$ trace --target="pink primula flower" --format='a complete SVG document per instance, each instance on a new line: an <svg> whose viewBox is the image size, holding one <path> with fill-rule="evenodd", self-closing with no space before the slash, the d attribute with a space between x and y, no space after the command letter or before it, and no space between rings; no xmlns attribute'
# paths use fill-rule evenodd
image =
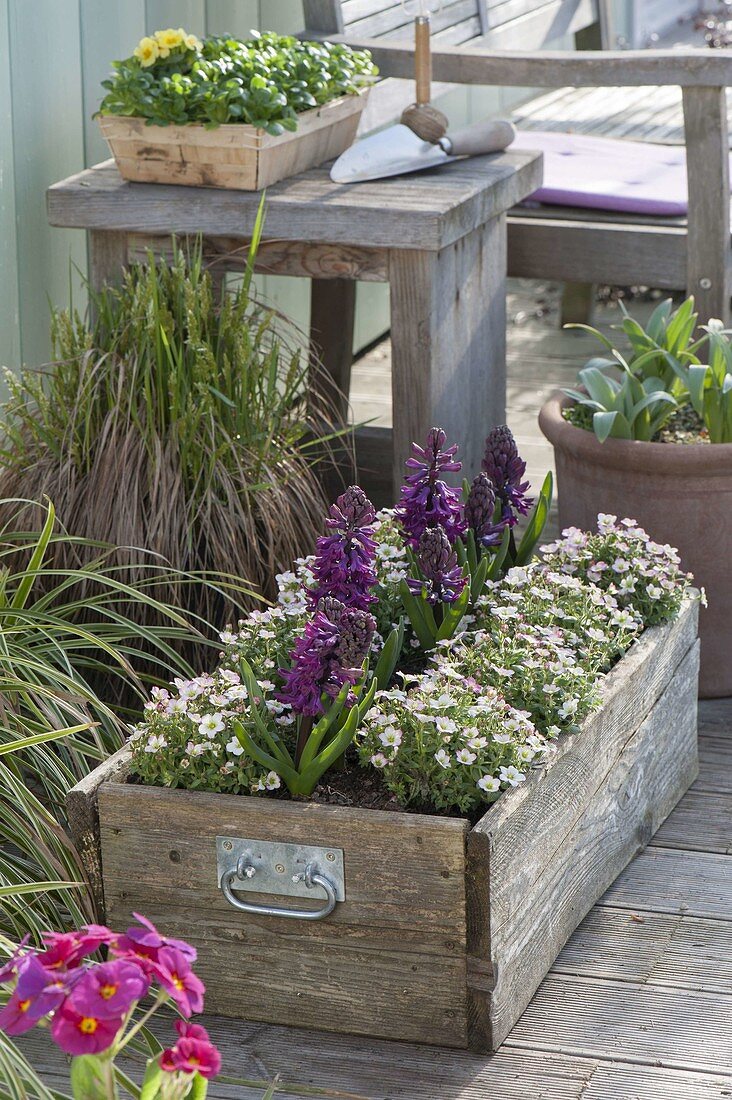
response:
<svg viewBox="0 0 732 1100"><path fill-rule="evenodd" d="M41 1019L57 1008L67 995L64 985L60 982L40 964L35 956L29 955L19 962L17 984L7 1003L0 1011L0 1030L9 1035L19 1035L29 1030Z"/></svg>
<svg viewBox="0 0 732 1100"><path fill-rule="evenodd" d="M80 930L67 933L47 932L42 935L46 950L38 955L39 961L48 969L70 969L76 967L86 957L95 953L102 945L111 943L114 938L114 933L106 927L97 925L89 925Z"/></svg>
<svg viewBox="0 0 732 1100"><path fill-rule="evenodd" d="M134 926L128 928L126 933L116 937L112 947L115 953L121 955L134 955L156 961L160 950L167 947L175 949L185 956L190 962L195 961L197 956L196 950L187 942L163 936L158 931L152 922L138 913L133 913L134 917L139 923L140 927Z"/></svg>
<svg viewBox="0 0 732 1100"><path fill-rule="evenodd" d="M167 1072L197 1073L206 1078L216 1077L221 1067L221 1055L211 1041L204 1027L177 1020L175 1025L180 1037L173 1048L166 1049L161 1056L161 1068Z"/></svg>
<svg viewBox="0 0 732 1100"><path fill-rule="evenodd" d="M122 1017L107 1019L92 1015L87 1015L75 1010L68 998L55 1013L51 1027L51 1034L54 1041L62 1050L73 1056L102 1053L111 1046L123 1024Z"/></svg>
<svg viewBox="0 0 732 1100"><path fill-rule="evenodd" d="M157 960L150 966L153 977L169 993L183 1015L188 1017L203 1010L204 983L192 972L189 959L179 950L169 947L164 947L158 953Z"/></svg>
<svg viewBox="0 0 732 1100"><path fill-rule="evenodd" d="M69 999L72 1008L84 1016L105 1019L117 1019L126 1015L133 1006L145 996L149 989L150 981L138 964L131 960L118 959L88 969L74 986Z"/></svg>

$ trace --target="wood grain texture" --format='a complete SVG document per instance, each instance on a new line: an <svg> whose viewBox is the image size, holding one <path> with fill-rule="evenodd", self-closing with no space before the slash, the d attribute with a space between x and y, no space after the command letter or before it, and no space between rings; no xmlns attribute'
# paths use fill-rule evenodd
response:
<svg viewBox="0 0 732 1100"><path fill-rule="evenodd" d="M729 998L691 990L660 989L650 985L551 975L545 981L508 1041L510 1048L522 1048L530 1044L532 1048L590 1057L598 1055L654 1063L662 1067L718 1074L732 1074L732 1015L729 1010Z"/></svg>
<svg viewBox="0 0 732 1100"><path fill-rule="evenodd" d="M537 778L539 785L523 805L507 816L502 827L489 828L490 812L479 828L490 833L490 952L496 980L490 995L491 1045L494 1049L506 1037L574 928L622 869L640 851L694 779L697 765L696 726L696 692L698 681L698 648L696 644L670 673L657 701L640 725L619 723L593 729L589 722L560 761ZM638 700L648 683L658 690L649 662L640 682L623 685L623 695Z"/></svg>
<svg viewBox="0 0 732 1100"><path fill-rule="evenodd" d="M507 50L494 51L479 44L464 46L440 46L432 49L433 73L436 80L462 84L472 83L516 87L560 88L569 85L577 87L620 86L657 86L708 87L721 88L732 85L732 58L719 52L696 49L600 51L561 51L545 50L540 53ZM408 78L413 64L413 52L408 45L377 38L367 39L348 34L340 37L355 48L370 50L383 76Z"/></svg>
<svg viewBox="0 0 732 1100"><path fill-rule="evenodd" d="M353 350L356 300L356 283L349 279L328 280L312 279L311 287L310 356L315 368L309 379L308 392L311 399L316 398L315 408L322 408L322 400L335 404L339 423L343 425L347 423Z"/></svg>
<svg viewBox="0 0 732 1100"><path fill-rule="evenodd" d="M598 904L589 914L576 931L555 962L552 972L720 993L726 996L732 995L732 922L703 919L681 914L660 914L645 909L634 912Z"/></svg>
<svg viewBox="0 0 732 1100"><path fill-rule="evenodd" d="M510 215L508 221L508 274L515 277L568 279L587 283L607 280L611 284L632 285L638 282L658 288L682 289L686 282L686 226L669 224L667 219L655 225L643 225L619 218L594 216L589 220L570 208L560 212L556 208L542 211L540 218L520 209Z"/></svg>
<svg viewBox="0 0 732 1100"><path fill-rule="evenodd" d="M732 854L732 793L722 793L692 790L670 816L655 836L653 843L663 847Z"/></svg>
<svg viewBox="0 0 732 1100"><path fill-rule="evenodd" d="M370 249L341 245L320 244L304 241L268 240L260 243L255 264L256 272L322 280L349 279L366 282L386 282L388 277L388 252L384 249ZM225 272L241 272L246 268L250 243L247 239L217 236L207 236L203 242L204 261ZM151 250L157 255L172 257L172 240L170 235L131 233L125 235L130 260L145 261L147 250ZM194 237L184 239L193 243Z"/></svg>
<svg viewBox="0 0 732 1100"><path fill-rule="evenodd" d="M662 913L681 913L709 919L729 920L732 909L732 875L729 856L655 847L649 847L630 865L603 896L601 903L634 911L648 909Z"/></svg>
<svg viewBox="0 0 732 1100"><path fill-rule="evenodd" d="M245 1014L250 1018L421 1040L449 1046L465 1046L465 895L464 852L467 823L459 820L354 810L346 808L108 784L100 790L99 803L108 921L121 926L140 903L176 935L187 935L192 924L199 930L200 971L208 989L208 1005L224 1014ZM326 922L307 923L241 914L228 906L216 882L215 835L249 836L339 847L344 850L347 898ZM364 976L367 972L369 996L364 998Z"/></svg>
<svg viewBox="0 0 732 1100"><path fill-rule="evenodd" d="M104 898L98 804L98 791L104 781L124 781L128 771L130 753L126 747L121 749L91 773L79 781L66 796L66 804L69 834L82 860L96 910L101 921L104 911Z"/></svg>
<svg viewBox="0 0 732 1100"><path fill-rule="evenodd" d="M354 140L367 96L367 90L358 95L345 96L300 114L297 131L274 136L251 125L231 124L210 129L195 123L182 126L148 126L144 119L109 116L99 118L100 127L124 179L137 182L175 184L187 186L259 190L339 156Z"/></svg>
<svg viewBox="0 0 732 1100"><path fill-rule="evenodd" d="M412 441L422 441L433 425L444 427L449 439L462 439L461 456L466 470L479 469L487 425L502 423L505 418L505 268L506 230L504 218L496 218L440 253L397 251L390 253L390 279L392 331L392 394L394 486L400 485Z"/></svg>
<svg viewBox="0 0 732 1100"><path fill-rule="evenodd" d="M693 295L701 318L729 318L732 284L729 215L730 194L729 147L726 95L724 87L685 88L683 92L684 125L687 149L687 173L689 197L686 288Z"/></svg>
<svg viewBox="0 0 732 1100"><path fill-rule="evenodd" d="M424 174L350 186L333 184L326 169L314 169L269 188L265 239L304 241L370 248L392 248L440 250L506 210L535 190L541 182L541 159L537 154L507 152L453 163ZM156 234L198 234L250 239L261 196L251 193L126 183L112 162L106 162L52 186L47 193L48 216L52 225Z"/></svg>

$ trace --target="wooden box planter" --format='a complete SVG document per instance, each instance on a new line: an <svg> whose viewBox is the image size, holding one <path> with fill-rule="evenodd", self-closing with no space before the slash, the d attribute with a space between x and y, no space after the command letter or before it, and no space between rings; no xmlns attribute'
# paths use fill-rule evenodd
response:
<svg viewBox="0 0 732 1100"><path fill-rule="evenodd" d="M561 739L550 765L531 772L526 783L502 795L473 828L464 819L365 810L256 797L216 795L126 784L127 752L123 750L70 792L69 807L73 834L85 856L93 884L103 892L108 924L125 928L134 910L143 912L169 934L191 939L199 949L199 972L206 983L208 1011L247 1019L485 1051L497 1048L521 1014L569 935L633 856L641 850L697 775L696 711L698 654L696 605L688 603L674 624L648 630L604 681L603 704L577 735ZM344 852L345 898L325 920L309 921L240 913L225 900L217 880L216 837L235 837L323 846ZM241 893L246 900L318 908L323 902Z"/></svg>
<svg viewBox="0 0 732 1100"><path fill-rule="evenodd" d="M345 96L299 114L297 131L272 137L265 130L244 124L226 124L210 130L195 122L180 126L148 126L144 119L118 116L99 116L101 132L108 142L122 177L129 181L213 187L240 190L258 190L339 156L354 141L368 91Z"/></svg>

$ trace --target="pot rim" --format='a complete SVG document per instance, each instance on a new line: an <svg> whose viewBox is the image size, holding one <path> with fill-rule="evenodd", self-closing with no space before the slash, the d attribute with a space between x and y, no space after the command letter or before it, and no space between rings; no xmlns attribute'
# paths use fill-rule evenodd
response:
<svg viewBox="0 0 732 1100"><path fill-rule="evenodd" d="M674 444L609 438L601 444L592 432L576 427L563 417L562 412L573 403L571 398L557 390L542 406L538 418L541 431L557 450L595 466L625 470L629 469L649 475L664 474L683 476L728 477L732 476L732 443L720 444Z"/></svg>

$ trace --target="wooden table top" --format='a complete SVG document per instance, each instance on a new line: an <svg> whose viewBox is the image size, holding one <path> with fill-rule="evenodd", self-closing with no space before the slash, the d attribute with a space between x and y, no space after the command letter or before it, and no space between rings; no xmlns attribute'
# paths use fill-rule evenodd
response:
<svg viewBox="0 0 732 1100"><path fill-rule="evenodd" d="M379 248L440 250L529 196L542 182L542 163L540 153L510 151L456 161L442 167L384 180L348 185L331 182L327 165L279 182L267 190L265 237ZM97 230L238 236L245 239L250 236L262 193L125 182L121 177L112 159L51 186L46 194L50 225Z"/></svg>

